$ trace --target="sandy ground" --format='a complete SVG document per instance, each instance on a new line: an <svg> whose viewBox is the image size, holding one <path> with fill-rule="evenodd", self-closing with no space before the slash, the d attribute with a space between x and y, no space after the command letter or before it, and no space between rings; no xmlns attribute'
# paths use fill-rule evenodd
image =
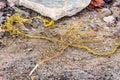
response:
<svg viewBox="0 0 120 80"><path fill-rule="evenodd" d="M90 54L90 53L83 49L77 49L72 47L68 47L63 53L62 55L47 62L41 65L34 71L32 75L35 77L35 80L120 80L120 49L118 49L116 53L114 55L107 57L101 57ZM23 39L19 37L9 46L5 47L4 47L0 49L0 80L31 80L29 74L38 61L39 60L43 58L43 52L44 54L48 50L50 46L54 46L55 43L46 40L38 39ZM92 31L93 32L89 33L94 35L94 37L90 37L87 35L81 35L83 39L91 39L101 40L100 42L96 43L82 43L81 41L80 45L84 45L88 46L93 49L97 52L107 52L114 48L116 42L120 41L120 36L116 36L115 34L120 27L120 21L116 21L118 22L113 26L113 24L104 22L102 17L101 19L101 17L103 13L101 12L92 11L87 9L83 10L83 11L72 17L67 17L60 20L56 22L55 26L59 26L60 27L50 28L45 28L42 26L38 26L40 27L32 29L29 33L33 35L42 35L42 34L50 37L54 37L56 38L68 28L68 27L76 22L82 22L83 24L83 29L82 27L83 32L88 29L92 29ZM120 7L116 11L120 14ZM118 17L120 19L120 15Z"/></svg>

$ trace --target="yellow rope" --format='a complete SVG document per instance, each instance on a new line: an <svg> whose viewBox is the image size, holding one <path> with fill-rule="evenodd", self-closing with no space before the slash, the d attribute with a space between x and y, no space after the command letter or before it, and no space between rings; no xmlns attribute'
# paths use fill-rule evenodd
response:
<svg viewBox="0 0 120 80"><path fill-rule="evenodd" d="M17 35L29 38L43 39L44 39L55 42L59 42L59 43L62 41L54 38L51 38L43 36L32 36L19 31L17 28L13 27L13 23L16 22L20 22L24 23L28 21L30 19L25 19L21 18L19 14L15 14L11 17L9 17L8 16L7 21L3 26L4 26L3 29L3 30L8 32L12 35ZM85 49L89 52L97 56L109 56L115 53L115 52L118 48L120 46L120 42L118 42L112 51L111 51L107 53L102 53L104 54L97 53L90 49L89 47L85 46L78 46L74 44L70 45L72 47L78 48ZM48 22L48 20L43 20L46 22L44 23ZM89 41L85 40L87 41L82 41L85 42L91 42ZM4 43L1 41L0 41L0 42ZM36 18L38 18L37 16Z"/></svg>
<svg viewBox="0 0 120 80"><path fill-rule="evenodd" d="M53 25L54 25L54 20L49 21L45 19L41 20L43 21L45 27L49 27Z"/></svg>
<svg viewBox="0 0 120 80"><path fill-rule="evenodd" d="M116 46L115 45L114 49L107 53L98 53L93 51L93 50L86 46L78 46L73 44L73 45L70 46L73 47L78 48L85 49L90 53L97 56L103 56L103 57L107 56L111 56L112 55L117 51L118 47L120 47L120 42L118 42Z"/></svg>

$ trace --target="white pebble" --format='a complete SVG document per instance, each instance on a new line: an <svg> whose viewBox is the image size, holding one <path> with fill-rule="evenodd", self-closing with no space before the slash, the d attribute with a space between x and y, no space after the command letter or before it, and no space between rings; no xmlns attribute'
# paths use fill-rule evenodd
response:
<svg viewBox="0 0 120 80"><path fill-rule="evenodd" d="M103 20L108 23L113 21L114 19L114 17L112 16L106 16L108 17L104 17Z"/></svg>

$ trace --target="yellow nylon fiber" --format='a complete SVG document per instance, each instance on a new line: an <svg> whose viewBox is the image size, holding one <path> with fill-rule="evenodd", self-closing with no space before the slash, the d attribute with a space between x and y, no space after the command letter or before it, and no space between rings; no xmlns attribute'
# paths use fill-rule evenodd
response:
<svg viewBox="0 0 120 80"><path fill-rule="evenodd" d="M32 36L24 33L20 31L12 25L14 24L12 23L16 22L20 22L25 23L31 19L25 19L21 18L19 14L15 14L11 17L8 17L7 20L8 21L4 24L2 29L5 31L9 32L11 35L18 35L23 37L32 38L41 39L45 39L51 41L60 43L62 41L54 38L51 38L43 36ZM89 52L97 56L109 56L115 53L118 48L119 46L120 48L120 41L115 45L114 49L107 53L97 53L93 51L93 50L86 46L80 46L73 44L69 45L69 46L77 48L85 49ZM54 21L50 22L50 24L46 24L49 23L48 20L43 20L45 25L47 26L45 27L52 25L53 25L54 22L52 22ZM2 42L1 40L0 42ZM85 42L87 42L86 40Z"/></svg>

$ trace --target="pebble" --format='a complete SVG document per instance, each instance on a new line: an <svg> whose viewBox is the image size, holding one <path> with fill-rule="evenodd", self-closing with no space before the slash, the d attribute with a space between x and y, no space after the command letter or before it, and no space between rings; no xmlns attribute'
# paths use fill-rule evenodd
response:
<svg viewBox="0 0 120 80"><path fill-rule="evenodd" d="M106 16L108 17L104 17L103 20L108 23L112 22L114 19L114 17L112 16Z"/></svg>
<svg viewBox="0 0 120 80"><path fill-rule="evenodd" d="M107 3L108 4L112 2L112 0L104 0L106 4Z"/></svg>
<svg viewBox="0 0 120 80"><path fill-rule="evenodd" d="M6 17L2 17L4 16L0 17L0 24L2 24L6 21Z"/></svg>
<svg viewBox="0 0 120 80"><path fill-rule="evenodd" d="M27 51L29 52L33 51L33 48L28 48Z"/></svg>

